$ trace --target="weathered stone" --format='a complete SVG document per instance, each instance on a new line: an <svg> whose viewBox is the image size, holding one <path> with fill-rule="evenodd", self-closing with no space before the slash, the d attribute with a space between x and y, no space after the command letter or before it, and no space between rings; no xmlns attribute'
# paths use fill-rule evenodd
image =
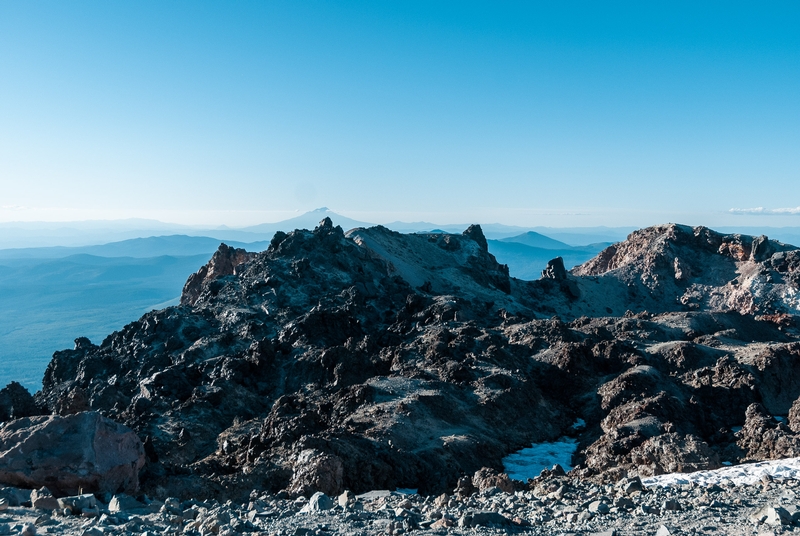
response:
<svg viewBox="0 0 800 536"><path fill-rule="evenodd" d="M588 511L593 514L606 514L610 511L609 505L599 500L596 500L591 502L588 506Z"/></svg>
<svg viewBox="0 0 800 536"><path fill-rule="evenodd" d="M643 487L640 477L636 476L637 477L630 477L622 479L618 484L624 493L629 496L642 491Z"/></svg>
<svg viewBox="0 0 800 536"><path fill-rule="evenodd" d="M541 276L543 279L560 280L567 280L567 275L563 259L562 257L556 257L548 262L546 268L542 272Z"/></svg>
<svg viewBox="0 0 800 536"><path fill-rule="evenodd" d="M0 489L0 499L4 499L8 505L13 507L21 505L25 503L30 502L31 498L32 490L13 487L4 487Z"/></svg>
<svg viewBox="0 0 800 536"><path fill-rule="evenodd" d="M322 492L315 492L307 503L301 510L301 513L316 513L333 508L334 504L332 499Z"/></svg>
<svg viewBox="0 0 800 536"><path fill-rule="evenodd" d="M58 494L74 494L83 491L101 492L134 491L138 488L138 474L144 463L144 451L140 440L133 431L94 412L87 412L61 417L56 415L18 419L5 424L0 431L0 482L16 486L40 488L46 485L50 490ZM57 442L52 441L54 437L60 438Z"/></svg>
<svg viewBox="0 0 800 536"><path fill-rule="evenodd" d="M755 523L763 523L770 526L788 525L792 523L792 515L785 509L779 506L765 505L750 515L750 519Z"/></svg>
<svg viewBox="0 0 800 536"><path fill-rule="evenodd" d="M487 467L484 467L477 471L472 478L472 484L480 491L484 491L494 487L499 489L504 492L509 493L514 493L514 487L508 475Z"/></svg>
<svg viewBox="0 0 800 536"><path fill-rule="evenodd" d="M133 510L141 509L146 507L146 505L140 502L133 497L125 494L118 494L113 496L109 503L108 510L111 512L123 512Z"/></svg>
<svg viewBox="0 0 800 536"><path fill-rule="evenodd" d="M356 497L351 491L347 490L338 496L337 500L340 507L344 508L356 501Z"/></svg>
<svg viewBox="0 0 800 536"><path fill-rule="evenodd" d="M22 385L17 382L11 382L4 388L0 390L0 423L10 420L37 415L41 413L36 406L34 399L27 390Z"/></svg>
<svg viewBox="0 0 800 536"><path fill-rule="evenodd" d="M324 453L311 449L306 449L299 454L294 465L294 472L289 492L294 495L307 495L319 492L328 495L337 495L342 491L343 471L343 465L341 459L336 456Z"/></svg>
<svg viewBox="0 0 800 536"><path fill-rule="evenodd" d="M192 305L196 302L203 290L208 288L209 284L222 277L235 274L238 266L251 260L255 255L240 248L233 248L222 243L209 262L188 278L181 295L181 304L188 304Z"/></svg>
<svg viewBox="0 0 800 536"><path fill-rule="evenodd" d="M433 530L447 529L456 525L456 522L452 519L443 517L431 523L430 528Z"/></svg>
<svg viewBox="0 0 800 536"><path fill-rule="evenodd" d="M32 491L31 498L32 507L34 508L46 510L54 510L60 508L57 500L47 488L44 487L37 490Z"/></svg>
<svg viewBox="0 0 800 536"><path fill-rule="evenodd" d="M512 525L513 523L510 519L496 512L478 511L461 517L458 523L459 527L504 527Z"/></svg>
<svg viewBox="0 0 800 536"><path fill-rule="evenodd" d="M629 510L635 508L635 503L630 499L626 497L619 497L614 500L614 506L621 509Z"/></svg>
<svg viewBox="0 0 800 536"><path fill-rule="evenodd" d="M81 494L81 495L62 497L57 500L59 508L65 509L68 508L76 515L82 513L84 510L93 509L98 505L93 494Z"/></svg>

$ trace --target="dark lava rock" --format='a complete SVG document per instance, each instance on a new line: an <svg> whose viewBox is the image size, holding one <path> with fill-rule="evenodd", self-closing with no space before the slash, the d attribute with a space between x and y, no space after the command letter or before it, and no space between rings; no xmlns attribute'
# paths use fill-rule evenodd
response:
<svg viewBox="0 0 800 536"><path fill-rule="evenodd" d="M464 496L491 480L491 487L509 487L500 474L503 457L530 444L569 435L579 438L574 474L603 480L719 466L720 460L762 459L790 452L796 439L791 428L766 422L751 404L783 416L800 396L795 304L800 266L796 249L773 241L670 224L641 230L568 274L556 261L541 281L518 281L489 253L479 225L459 234L400 234L381 227L344 231L326 219L315 229L276 234L265 252L251 253L221 245L208 264L189 278L179 306L149 313L97 344L78 338L74 349L55 353L35 403L60 416L92 409L135 430L143 440L147 463L141 477L144 492L155 496L236 498L258 488L291 496L406 487L428 494L456 490ZM470 477L483 467L492 468L475 483ZM578 417L587 423L581 430L571 426Z"/></svg>
<svg viewBox="0 0 800 536"><path fill-rule="evenodd" d="M542 278L556 280L567 280L567 274L562 257L557 257L549 261L546 267L542 272Z"/></svg>
<svg viewBox="0 0 800 536"><path fill-rule="evenodd" d="M38 415L42 412L37 406L34 399L27 390L20 384L16 382L11 382L4 388L0 390L0 423L9 420Z"/></svg>

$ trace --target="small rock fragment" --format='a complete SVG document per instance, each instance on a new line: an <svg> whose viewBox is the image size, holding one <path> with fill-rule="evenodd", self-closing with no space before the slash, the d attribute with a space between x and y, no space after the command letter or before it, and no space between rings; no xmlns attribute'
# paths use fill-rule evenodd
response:
<svg viewBox="0 0 800 536"><path fill-rule="evenodd" d="M619 484L622 490L625 494L629 496L637 492L641 492L643 488L641 480L638 476L636 477L631 477L623 479Z"/></svg>
<svg viewBox="0 0 800 536"><path fill-rule="evenodd" d="M108 510L111 512L122 512L146 507L145 505L129 495L123 494L117 494L119 495L114 495L109 503Z"/></svg>
<svg viewBox="0 0 800 536"><path fill-rule="evenodd" d="M338 503L340 507L345 508L350 504L356 501L355 495L351 491L347 490L338 496Z"/></svg>
<svg viewBox="0 0 800 536"><path fill-rule="evenodd" d="M779 506L775 507L770 505L766 505L749 516L750 520L755 523L762 523L774 527L782 525L788 525L792 523L792 515L785 509Z"/></svg>
<svg viewBox="0 0 800 536"><path fill-rule="evenodd" d="M325 494L321 492L316 492L309 500L307 504L299 511L302 513L315 513L333 508L333 500Z"/></svg>
<svg viewBox="0 0 800 536"><path fill-rule="evenodd" d="M657 531L655 536L670 536L674 533L664 525L661 525Z"/></svg>
<svg viewBox="0 0 800 536"><path fill-rule="evenodd" d="M593 514L607 514L610 509L608 505L600 500L596 500L591 502L588 507L588 511Z"/></svg>

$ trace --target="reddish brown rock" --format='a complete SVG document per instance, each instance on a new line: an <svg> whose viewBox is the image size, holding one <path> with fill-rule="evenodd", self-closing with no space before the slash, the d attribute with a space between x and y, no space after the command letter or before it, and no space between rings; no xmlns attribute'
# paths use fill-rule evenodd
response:
<svg viewBox="0 0 800 536"><path fill-rule="evenodd" d="M39 488L46 487L58 496L73 495L83 492L135 492L138 487L138 474L144 463L144 452L141 441L133 431L94 412L85 412L67 416L43 416L18 419L5 424L0 430L0 482L7 485L29 488Z"/></svg>
<svg viewBox="0 0 800 536"><path fill-rule="evenodd" d="M233 248L223 243L214 254L208 263L204 265L195 273L189 277L184 287L181 297L181 304L194 305L204 288L213 281L222 277L235 274L238 266L251 260L256 255L240 248Z"/></svg>
<svg viewBox="0 0 800 536"><path fill-rule="evenodd" d="M787 458L800 456L800 437L793 434L789 427L776 421L761 404L755 403L747 407L745 423L738 435L737 445L744 451L746 459L758 460Z"/></svg>
<svg viewBox="0 0 800 536"><path fill-rule="evenodd" d="M495 487L505 492L510 493L514 492L513 484L507 474L499 472L491 468L483 467L474 474L472 481L473 485L480 491Z"/></svg>
<svg viewBox="0 0 800 536"><path fill-rule="evenodd" d="M674 433L668 433L649 439L640 446L632 450L631 455L632 464L636 467L639 475L648 476L677 472L691 472L701 470L717 469L721 467L719 456L701 439L692 435L681 436Z"/></svg>

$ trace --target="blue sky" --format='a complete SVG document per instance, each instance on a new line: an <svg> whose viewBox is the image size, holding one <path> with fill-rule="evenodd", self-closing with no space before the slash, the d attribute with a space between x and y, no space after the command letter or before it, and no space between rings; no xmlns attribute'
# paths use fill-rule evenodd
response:
<svg viewBox="0 0 800 536"><path fill-rule="evenodd" d="M669 221L710 225L799 225L800 184L800 2L677 2L435 2L419 2L197 2L0 2L0 221L146 217L181 223L242 225L277 220L320 206L366 221L421 220L440 222L492 221L520 225L647 225Z"/></svg>

